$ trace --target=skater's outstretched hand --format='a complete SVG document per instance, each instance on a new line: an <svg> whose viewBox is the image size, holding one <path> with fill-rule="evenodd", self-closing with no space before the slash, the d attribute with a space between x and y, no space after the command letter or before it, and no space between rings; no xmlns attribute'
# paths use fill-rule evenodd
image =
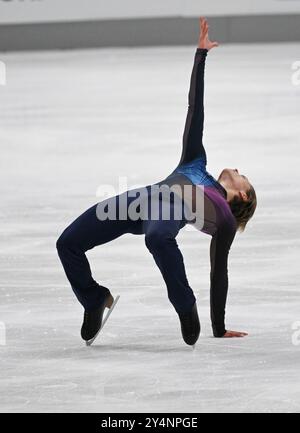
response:
<svg viewBox="0 0 300 433"><path fill-rule="evenodd" d="M223 338L227 338L242 337L247 336L248 334L244 332L240 332L236 331L227 330L223 337Z"/></svg>
<svg viewBox="0 0 300 433"><path fill-rule="evenodd" d="M200 31L198 43L198 48L203 48L209 50L219 45L218 42L214 41L210 41L208 33L209 27L207 20L203 17L200 17L199 22Z"/></svg>

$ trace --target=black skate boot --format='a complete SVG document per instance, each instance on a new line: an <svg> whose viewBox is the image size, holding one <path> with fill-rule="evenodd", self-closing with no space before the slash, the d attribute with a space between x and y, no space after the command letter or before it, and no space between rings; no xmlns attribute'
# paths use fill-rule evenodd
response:
<svg viewBox="0 0 300 433"><path fill-rule="evenodd" d="M108 291L101 306L91 311L84 311L84 319L81 330L81 338L87 342L93 339L97 334L101 328L103 315L105 308L111 308L114 302L114 299L110 292Z"/></svg>
<svg viewBox="0 0 300 433"><path fill-rule="evenodd" d="M186 344L191 345L195 345L199 337L200 333L200 328L201 330L197 309L196 302L195 302L190 312L186 313L178 313L181 325L181 328L182 336Z"/></svg>

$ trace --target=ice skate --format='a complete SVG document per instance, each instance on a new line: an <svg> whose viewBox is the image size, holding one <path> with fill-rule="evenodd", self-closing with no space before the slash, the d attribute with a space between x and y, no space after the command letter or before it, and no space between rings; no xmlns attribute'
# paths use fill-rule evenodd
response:
<svg viewBox="0 0 300 433"><path fill-rule="evenodd" d="M81 330L81 336L85 341L87 346L90 346L94 341L104 326L108 318L115 306L120 296L119 295L114 299L110 292L105 298L101 306L94 310L90 311L84 311L84 319ZM108 311L103 320L103 316L105 308L108 308Z"/></svg>
<svg viewBox="0 0 300 433"><path fill-rule="evenodd" d="M186 313L179 313L178 315L180 320L182 336L186 344L193 346L193 349L195 349L195 345L199 337L200 333L200 324L198 315L196 302L195 302L190 312Z"/></svg>

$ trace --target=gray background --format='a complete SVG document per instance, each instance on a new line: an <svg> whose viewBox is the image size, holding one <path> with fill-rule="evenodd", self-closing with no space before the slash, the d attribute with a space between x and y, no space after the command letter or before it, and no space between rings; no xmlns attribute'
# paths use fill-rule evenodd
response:
<svg viewBox="0 0 300 433"><path fill-rule="evenodd" d="M9 2L0 1L0 50L32 50L66 48L80 48L114 46L129 46L178 45L194 44L198 25L197 20L198 15L205 15L210 18L211 28L211 35L222 43L230 43L296 41L300 41L300 0L245 0L241 2L237 0L194 1L173 1L169 0L162 2L155 0L150 3L145 0L111 1L92 0L88 1L78 0L45 0L37 1L29 0L21 2L13 0Z"/></svg>

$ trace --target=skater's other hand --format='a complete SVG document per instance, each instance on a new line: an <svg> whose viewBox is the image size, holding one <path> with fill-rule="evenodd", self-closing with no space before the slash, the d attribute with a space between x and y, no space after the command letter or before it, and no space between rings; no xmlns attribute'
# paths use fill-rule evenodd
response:
<svg viewBox="0 0 300 433"><path fill-rule="evenodd" d="M224 338L231 338L238 337L238 338L247 336L248 334L244 332L240 332L236 331L227 330L223 337Z"/></svg>
<svg viewBox="0 0 300 433"><path fill-rule="evenodd" d="M214 41L210 41L208 33L209 27L207 20L204 17L200 17L199 22L200 31L198 43L198 48L203 48L209 50L212 48L219 46L218 42Z"/></svg>

